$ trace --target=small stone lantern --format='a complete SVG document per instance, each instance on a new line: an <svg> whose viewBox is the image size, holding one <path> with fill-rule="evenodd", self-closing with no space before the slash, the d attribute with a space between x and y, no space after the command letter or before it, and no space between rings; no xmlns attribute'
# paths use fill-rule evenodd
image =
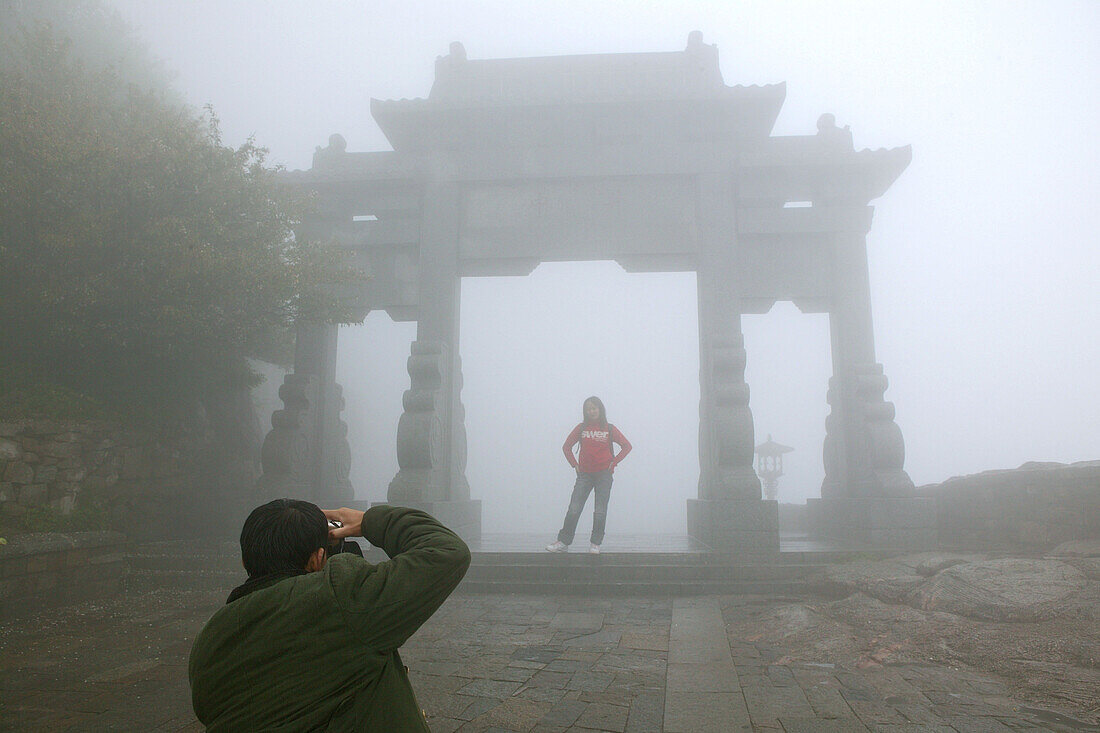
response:
<svg viewBox="0 0 1100 733"><path fill-rule="evenodd" d="M793 451L794 448L773 442L770 433L766 442L756 446L755 451L757 458L757 474L762 480L765 500L775 500L777 492L777 479L783 475L783 454Z"/></svg>

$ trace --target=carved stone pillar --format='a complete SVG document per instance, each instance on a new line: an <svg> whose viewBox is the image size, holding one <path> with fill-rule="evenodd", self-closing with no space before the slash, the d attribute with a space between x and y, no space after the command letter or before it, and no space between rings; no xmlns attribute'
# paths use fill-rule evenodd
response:
<svg viewBox="0 0 1100 733"><path fill-rule="evenodd" d="M313 488L311 484L310 445L310 429L313 423L312 410L316 402L317 379L311 375L287 374L279 390L279 396L283 403L283 409L274 411L271 418L272 428L265 437L261 450L261 461L262 473L256 484L257 504L278 498L298 498L314 500Z"/></svg>
<svg viewBox="0 0 1100 733"><path fill-rule="evenodd" d="M713 500L723 499L758 500L761 495L761 485L753 467L754 433L753 417L749 404L749 387L744 380L746 354L738 316L736 322L728 326L726 334L705 339L708 343L701 351L701 383L707 385L700 405L700 464L699 498Z"/></svg>
<svg viewBox="0 0 1100 733"><path fill-rule="evenodd" d="M904 497L914 495L914 486L903 468L905 451L901 430L894 421L895 409L892 403L884 400L884 392L889 384L881 364L853 365L843 373L830 379L828 398L832 413L826 419L826 442L824 452L826 476L822 486L822 496L827 498L850 497Z"/></svg>
<svg viewBox="0 0 1100 733"><path fill-rule="evenodd" d="M481 523L480 501L471 501L469 485L465 475L466 453L465 411L460 398L462 383L461 362L458 356L460 289L458 254L460 195L456 185L447 182L426 185L421 223L417 341L413 345L408 365L412 387L404 395L404 411L398 429L398 455L400 470L389 486L388 503L419 508L429 512L465 539L480 539Z"/></svg>
<svg viewBox="0 0 1100 733"><path fill-rule="evenodd" d="M741 327L741 307L736 266L737 238L735 216L736 199L729 175L700 176L698 208L700 241L700 259L697 272L700 342L700 476L697 499L688 500L687 513L688 533L716 550L765 553L778 552L778 503L761 499L761 485L753 467L754 447L754 425L749 403L749 388L744 379L746 355Z"/></svg>
<svg viewBox="0 0 1100 733"><path fill-rule="evenodd" d="M333 497L341 501L335 502L349 505L354 500L355 494L354 488L350 481L351 451L347 436L348 432L348 425L340 416L346 406L346 402L342 393L342 386L334 383L334 391L335 395L334 404L337 410L335 417L335 428L332 440L331 460L333 467Z"/></svg>
<svg viewBox="0 0 1100 733"><path fill-rule="evenodd" d="M834 295L830 318L834 373L829 383L828 400L831 409L826 421L826 435L823 453L825 476L821 490L822 499L810 510L817 520L816 532L822 536L877 545L918 548L933 546L936 538L934 507L930 500L916 498L913 483L904 470L904 440L896 423L894 405L883 398L889 382L875 358L865 240L863 234L838 234L834 247Z"/></svg>
<svg viewBox="0 0 1100 733"><path fill-rule="evenodd" d="M294 372L286 376L279 392L285 408L272 414L272 429L265 438L262 450L263 474L257 483L258 491L269 499L284 497L306 499L326 508L350 504L354 499L354 490L350 482L350 448L347 442L347 426L341 418L344 402L341 388L335 381L337 325L305 321L298 325Z"/></svg>
<svg viewBox="0 0 1100 733"><path fill-rule="evenodd" d="M894 406L883 398L888 384L881 364L876 363L872 323L866 249L863 235L843 235L837 237L834 252L834 302L830 317L834 373L830 380L828 397L831 413L826 422L827 437L824 453L826 476L822 489L822 497L855 496L912 496L914 491L913 483L904 471L904 444L900 430L894 421Z"/></svg>
<svg viewBox="0 0 1100 733"><path fill-rule="evenodd" d="M470 487L465 473L467 462L467 435L465 425L465 409L461 399L461 391L464 384L461 366L461 358L456 353L451 362L453 366L451 385L452 404L451 427L451 454L450 467L451 471L450 490L451 500L470 500Z"/></svg>
<svg viewBox="0 0 1100 733"><path fill-rule="evenodd" d="M405 505L409 502L448 501L443 444L444 422L446 413L448 348L440 341L414 341L411 347L411 354L407 363L412 386L403 395L403 413L399 421L397 436L397 454L399 471L389 485L387 498L390 503Z"/></svg>
<svg viewBox="0 0 1100 733"><path fill-rule="evenodd" d="M306 321L297 325L294 374L313 376L316 380L316 396L311 410L310 443L310 480L315 503L325 507L345 505L354 500L354 491L347 476L350 465L350 448L346 447L346 427L341 418L344 405L342 390L335 380L338 332L336 324ZM347 463L345 468L344 459L345 454Z"/></svg>

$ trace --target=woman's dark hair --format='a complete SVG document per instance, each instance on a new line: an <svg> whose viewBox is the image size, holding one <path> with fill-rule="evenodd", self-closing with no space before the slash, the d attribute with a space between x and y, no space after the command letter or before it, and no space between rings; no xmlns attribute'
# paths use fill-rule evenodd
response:
<svg viewBox="0 0 1100 733"><path fill-rule="evenodd" d="M319 507L305 500L277 499L254 509L244 523L240 538L243 563L249 577L257 577L273 573L305 569L311 555L319 548L328 546L328 525L326 517Z"/></svg>
<svg viewBox="0 0 1100 733"><path fill-rule="evenodd" d="M608 424L606 413L606 409L602 401L597 396L591 396L586 398L582 404L582 423L587 423L588 419L584 412L584 406L590 403L597 405L599 411L598 422L605 428L607 428Z"/></svg>

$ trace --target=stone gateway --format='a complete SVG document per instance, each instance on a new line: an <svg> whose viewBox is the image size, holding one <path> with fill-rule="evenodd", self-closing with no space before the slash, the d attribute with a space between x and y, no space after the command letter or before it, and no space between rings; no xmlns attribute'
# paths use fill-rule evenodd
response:
<svg viewBox="0 0 1100 733"><path fill-rule="evenodd" d="M911 161L910 147L855 151L850 131L822 114L815 136L772 136L786 85L726 86L719 67L717 49L695 32L681 52L475 60L457 43L436 62L435 81L426 99L371 100L372 113L394 150L351 153L339 134L315 152L312 169L286 174L287 181L318 194L322 213L301 225L302 235L339 245L371 278L354 296L363 313L382 308L395 319L417 322L397 443L400 470L389 486L389 502L425 509L469 540L480 535L480 501L472 500L465 475L466 443L458 333L461 277L528 274L542 261L613 259L629 272L694 271L697 275L701 385L698 498L687 501L688 533L719 551L778 552L778 504L761 498L761 483L753 468L754 434L740 316L767 312L777 300L791 300L805 313L829 313L833 364L824 450L825 478L815 512L839 535L875 528L865 539L895 542L921 536L930 515L903 469L904 447L892 404L883 400L888 381L875 357L865 239L873 217L869 202L883 194ZM352 500L340 389L335 383L336 326L302 323L294 372L284 387L287 409L276 414L260 485L309 484L311 500L328 505ZM293 461L275 458L280 446L296 453Z"/></svg>

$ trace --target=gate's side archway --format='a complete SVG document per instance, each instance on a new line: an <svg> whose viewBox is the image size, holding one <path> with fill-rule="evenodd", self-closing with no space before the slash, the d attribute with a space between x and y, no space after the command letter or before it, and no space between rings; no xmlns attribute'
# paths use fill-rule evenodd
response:
<svg viewBox="0 0 1100 733"><path fill-rule="evenodd" d="M783 472L776 497L780 503L781 526L784 503L803 504L809 499L819 498L824 472L821 450L825 435L825 424L829 409L823 397L827 392L827 383L832 371L827 314L805 314L788 301L778 301L767 314L745 315L742 320L747 353L746 382L751 385L751 399L757 445L764 443L770 434L775 442L793 447L794 451L783 456Z"/></svg>
<svg viewBox="0 0 1100 733"><path fill-rule="evenodd" d="M347 424L351 456L350 479L357 497L378 501L385 499L387 486L398 468L394 449L403 393L408 387L408 376L405 365L411 342L415 340L415 323L396 323L383 311L372 311L362 322L340 326L338 333L337 380L342 386L346 404L341 416Z"/></svg>
<svg viewBox="0 0 1100 733"><path fill-rule="evenodd" d="M874 349L865 238L871 223L870 201L883 194L911 160L910 148L855 152L850 133L823 114L815 136L772 137L770 133L785 96L785 86L729 87L723 82L715 49L694 32L683 52L468 61L460 43L436 63L436 80L427 99L372 101L372 114L394 147L392 152L348 153L339 135L314 155L313 168L287 178L320 194L327 213L302 227L302 235L339 242L372 275L360 303L418 323L397 443L400 470L389 486L389 502L425 507L468 537L480 533L480 504L472 500L465 474L466 444L458 338L461 277L529 273L541 261L613 259L629 271L693 270L697 273L700 364L700 473L697 499L688 500L688 532L717 550L777 551L777 504L764 500L752 463L754 443L741 315L766 312L777 299L792 300L802 311L829 313L833 360L820 512L844 535L864 528L896 541L912 528L909 518L922 507L903 468L904 448ZM273 418L272 449L265 452L265 482L296 481L325 502L349 499L334 372L335 328L302 324L294 373L285 384L287 408ZM274 459L288 450L300 453L297 462Z"/></svg>

